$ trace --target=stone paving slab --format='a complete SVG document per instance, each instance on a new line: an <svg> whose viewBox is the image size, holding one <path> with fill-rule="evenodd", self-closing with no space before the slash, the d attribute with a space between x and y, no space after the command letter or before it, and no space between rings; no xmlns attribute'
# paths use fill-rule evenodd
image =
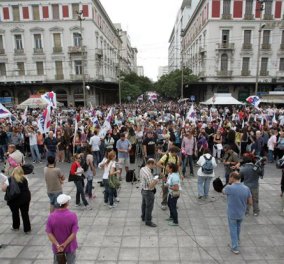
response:
<svg viewBox="0 0 284 264"><path fill-rule="evenodd" d="M199 263L209 264L213 263L232 264L246 263L251 264L284 264L284 217L279 215L281 209L280 186L281 171L276 169L272 163L266 167L266 174L260 185L260 215L256 217L249 215L243 223L241 238L241 254L237 256L232 254L227 246L230 241L226 213L226 197L214 191L211 186L210 197L206 202L197 200L197 178L187 178L183 184L183 193L178 202L179 227L170 227L165 220L168 216L168 211L162 211L159 207L161 199L160 189L158 187L153 215L153 222L157 223L158 227L154 228L147 227L140 219L141 195L139 185L123 182L121 190L119 194L120 202L117 208L111 210L103 205L103 189L94 183L97 197L91 204L94 210L90 211L74 208L75 187L73 183L64 183L64 192L70 194L72 198L70 209L76 212L78 216L80 229L78 235L79 248L77 252L77 263L82 264L94 263L99 264L171 264ZM51 246L45 232L45 222L47 218L49 207L43 175L43 165L36 165L35 174L29 176L30 187L32 194L30 213L32 231L30 235L25 235L22 231L14 232L10 230L11 222L11 212L1 197L0 204L0 243L6 244L4 248L0 250L0 264L24 264L28 263L37 264L52 264L52 255ZM68 175L70 164L59 164L66 176ZM223 167L219 164L216 175L223 176ZM101 178L102 172L98 171L95 181Z"/></svg>

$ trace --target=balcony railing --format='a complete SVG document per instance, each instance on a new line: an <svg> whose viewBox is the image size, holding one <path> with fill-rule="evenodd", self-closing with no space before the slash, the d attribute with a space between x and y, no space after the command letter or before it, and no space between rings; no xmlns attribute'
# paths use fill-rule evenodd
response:
<svg viewBox="0 0 284 264"><path fill-rule="evenodd" d="M83 75L82 74L70 74L70 79L74 81L76 80L80 80L80 82L83 78ZM84 75L85 76L85 80L88 80L89 79L89 75L87 74Z"/></svg>
<svg viewBox="0 0 284 264"><path fill-rule="evenodd" d="M222 14L222 19L226 19L227 20L232 19L232 15L230 14Z"/></svg>
<svg viewBox="0 0 284 264"><path fill-rule="evenodd" d="M251 50L252 48L252 44L250 43L243 43L243 50Z"/></svg>
<svg viewBox="0 0 284 264"><path fill-rule="evenodd" d="M234 48L234 43L218 43L217 45L217 49L222 50L233 50Z"/></svg>
<svg viewBox="0 0 284 264"><path fill-rule="evenodd" d="M85 53L87 49L86 50L86 46L69 46L68 48L68 52L71 53L75 53L73 54L79 53L85 52L83 53Z"/></svg>
<svg viewBox="0 0 284 264"><path fill-rule="evenodd" d="M42 48L38 49L40 48L34 48L34 54L43 54L44 53Z"/></svg>
<svg viewBox="0 0 284 264"><path fill-rule="evenodd" d="M5 53L5 49L0 49L0 55L4 55Z"/></svg>
<svg viewBox="0 0 284 264"><path fill-rule="evenodd" d="M262 49L266 50L270 50L271 48L271 44L267 43L263 43L261 47L262 47Z"/></svg>
<svg viewBox="0 0 284 264"><path fill-rule="evenodd" d="M23 55L24 53L24 49L14 49L15 56L16 55Z"/></svg>
<svg viewBox="0 0 284 264"><path fill-rule="evenodd" d="M103 56L103 50L99 48L96 48L95 51L96 56L101 57Z"/></svg>
<svg viewBox="0 0 284 264"><path fill-rule="evenodd" d="M260 76L268 76L269 75L269 71L265 70L261 70L260 72Z"/></svg>
<svg viewBox="0 0 284 264"><path fill-rule="evenodd" d="M264 14L263 19L264 20L273 20L273 16L270 14Z"/></svg>
<svg viewBox="0 0 284 264"><path fill-rule="evenodd" d="M53 53L62 53L62 49L63 51L62 47L53 47Z"/></svg>
<svg viewBox="0 0 284 264"><path fill-rule="evenodd" d="M242 76L250 76L251 75L250 70L242 70L241 73Z"/></svg>
<svg viewBox="0 0 284 264"><path fill-rule="evenodd" d="M217 76L220 77L231 77L232 75L232 71L217 71Z"/></svg>
<svg viewBox="0 0 284 264"><path fill-rule="evenodd" d="M56 74L55 76L55 80L64 80L64 74Z"/></svg>
<svg viewBox="0 0 284 264"><path fill-rule="evenodd" d="M255 17L251 14L245 14L244 17L245 20L253 20L254 18Z"/></svg>

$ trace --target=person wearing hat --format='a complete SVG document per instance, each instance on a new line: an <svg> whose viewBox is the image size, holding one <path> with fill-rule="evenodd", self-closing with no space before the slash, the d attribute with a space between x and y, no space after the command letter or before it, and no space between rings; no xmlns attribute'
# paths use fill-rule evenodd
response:
<svg viewBox="0 0 284 264"><path fill-rule="evenodd" d="M52 244L52 248L54 255L54 263L58 263L59 259L63 254L66 261L65 263L72 264L76 263L76 250L78 247L76 236L79 229L77 215L73 212L71 212L68 208L71 197L65 194L62 194L57 197L57 201L59 208L49 215L46 225L46 232L48 237Z"/></svg>

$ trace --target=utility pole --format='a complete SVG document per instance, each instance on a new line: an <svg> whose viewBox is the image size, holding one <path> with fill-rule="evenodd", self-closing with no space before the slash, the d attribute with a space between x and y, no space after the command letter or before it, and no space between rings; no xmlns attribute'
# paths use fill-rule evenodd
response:
<svg viewBox="0 0 284 264"><path fill-rule="evenodd" d="M87 106L86 101L86 95L85 78L85 63L84 56L83 39L83 34L82 21L84 20L83 16L83 12L81 9L78 13L78 19L80 23L80 31L81 37L80 41L81 53L81 68L82 80L83 98L83 104L85 108Z"/></svg>

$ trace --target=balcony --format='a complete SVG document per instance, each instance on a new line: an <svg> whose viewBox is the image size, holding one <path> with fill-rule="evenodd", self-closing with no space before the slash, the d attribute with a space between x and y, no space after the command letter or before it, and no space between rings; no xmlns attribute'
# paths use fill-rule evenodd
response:
<svg viewBox="0 0 284 264"><path fill-rule="evenodd" d="M252 48L252 44L250 43L243 43L243 45L242 49L245 50L251 50Z"/></svg>
<svg viewBox="0 0 284 264"><path fill-rule="evenodd" d="M55 80L64 80L64 74L56 74L55 76Z"/></svg>
<svg viewBox="0 0 284 264"><path fill-rule="evenodd" d="M40 48L34 48L34 54L38 55L39 53L40 55L44 54L44 53L42 48L38 49Z"/></svg>
<svg viewBox="0 0 284 264"><path fill-rule="evenodd" d="M264 13L263 20L273 20L273 15L269 14L265 14Z"/></svg>
<svg viewBox="0 0 284 264"><path fill-rule="evenodd" d="M232 19L232 15L230 14L222 14L222 19L228 20Z"/></svg>
<svg viewBox="0 0 284 264"><path fill-rule="evenodd" d="M244 17L245 20L253 20L254 18L253 14L245 14Z"/></svg>
<svg viewBox="0 0 284 264"><path fill-rule="evenodd" d="M103 50L99 48L96 48L95 51L96 56L100 58L103 56Z"/></svg>
<svg viewBox="0 0 284 264"><path fill-rule="evenodd" d="M24 53L24 49L14 49L14 54L17 55L23 55Z"/></svg>
<svg viewBox="0 0 284 264"><path fill-rule="evenodd" d="M82 74L70 74L70 79L73 81L82 81L83 79L83 75ZM85 80L88 80L89 79L89 75L87 74L84 75L85 76Z"/></svg>
<svg viewBox="0 0 284 264"><path fill-rule="evenodd" d="M220 50L234 50L234 43L218 43L217 45L217 49Z"/></svg>
<svg viewBox="0 0 284 264"><path fill-rule="evenodd" d="M250 76L251 75L250 70L242 70L241 72L241 76Z"/></svg>
<svg viewBox="0 0 284 264"><path fill-rule="evenodd" d="M261 47L263 50L270 50L271 48L271 44L267 43L263 43Z"/></svg>
<svg viewBox="0 0 284 264"><path fill-rule="evenodd" d="M53 53L62 53L62 49L63 51L62 47L53 47Z"/></svg>
<svg viewBox="0 0 284 264"><path fill-rule="evenodd" d="M5 55L5 49L0 49L0 55Z"/></svg>
<svg viewBox="0 0 284 264"><path fill-rule="evenodd" d="M217 76L223 78L228 78L232 77L232 71L217 71Z"/></svg>
<svg viewBox="0 0 284 264"><path fill-rule="evenodd" d="M199 71L198 77L202 79L203 78L205 78L205 71L201 71L200 73Z"/></svg>
<svg viewBox="0 0 284 264"><path fill-rule="evenodd" d="M284 76L284 71L277 71L276 74L277 77L279 77L283 78Z"/></svg>
<svg viewBox="0 0 284 264"><path fill-rule="evenodd" d="M104 76L102 75L97 75L97 80L102 81L104 81Z"/></svg>
<svg viewBox="0 0 284 264"><path fill-rule="evenodd" d="M87 50L86 46L69 46L68 49L68 53L72 54L83 53L81 52L85 53L88 52L85 50Z"/></svg>
<svg viewBox="0 0 284 264"><path fill-rule="evenodd" d="M265 70L261 70L260 72L260 76L268 76L269 75L269 71Z"/></svg>

